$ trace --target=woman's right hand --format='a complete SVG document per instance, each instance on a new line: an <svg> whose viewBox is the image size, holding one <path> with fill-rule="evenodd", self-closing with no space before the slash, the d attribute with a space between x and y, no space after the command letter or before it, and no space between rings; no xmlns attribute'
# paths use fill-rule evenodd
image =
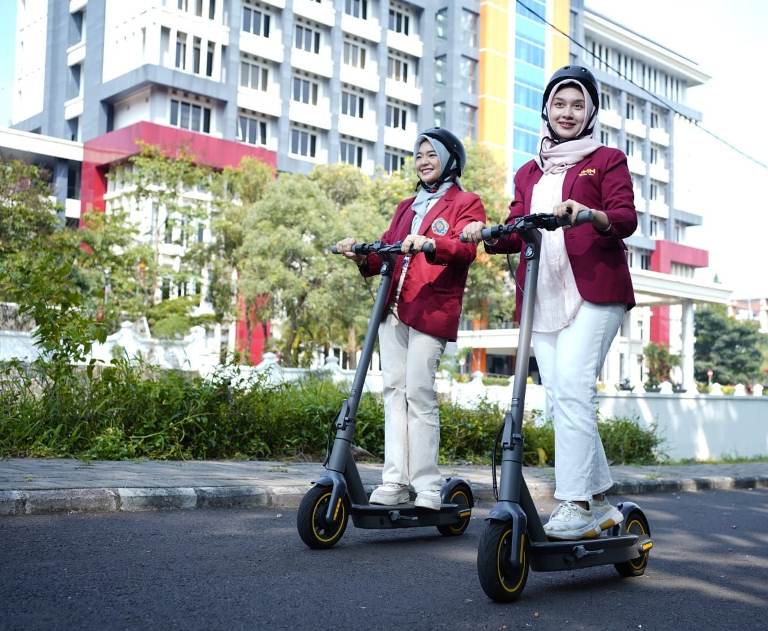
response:
<svg viewBox="0 0 768 631"><path fill-rule="evenodd" d="M463 241L471 243L478 243L483 240L481 234L482 229L486 227L484 223L479 221L475 221L468 224L464 227L461 236Z"/></svg>
<svg viewBox="0 0 768 631"><path fill-rule="evenodd" d="M365 260L365 257L354 253L352 249L356 242L354 238L348 237L341 240L336 243L336 250L347 258L354 260L358 263L360 263Z"/></svg>

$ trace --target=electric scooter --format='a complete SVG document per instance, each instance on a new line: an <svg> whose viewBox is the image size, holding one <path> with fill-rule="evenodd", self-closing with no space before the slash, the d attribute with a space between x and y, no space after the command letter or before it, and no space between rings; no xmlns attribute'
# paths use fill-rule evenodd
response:
<svg viewBox="0 0 768 631"><path fill-rule="evenodd" d="M497 502L491 510L478 546L477 571L482 588L492 600L511 603L519 598L526 584L529 568L538 571L574 570L592 566L612 564L621 576L639 576L644 573L652 543L648 521L640 507L630 501L616 505L624 520L593 539L565 541L548 539L522 474L523 452L523 416L541 243L540 229L554 230L570 223L568 218L560 220L553 214L533 214L518 218L511 224L483 228L482 239L489 240L517 233L525 243L522 255L525 259L526 271L511 408L506 414L501 431L501 472L498 490L496 484L496 451L498 436L494 445L492 462L494 487ZM592 222L592 211L584 210L577 215L576 225Z"/></svg>
<svg viewBox="0 0 768 631"><path fill-rule="evenodd" d="M356 527L367 529L384 529L435 526L443 536L458 536L464 533L470 522L474 498L469 484L461 478L448 478L441 488L442 505L439 511L414 506L413 502L390 506L370 504L351 452L351 446L355 431L356 417L379 326L385 315L396 257L401 254L401 242L387 244L377 241L373 243L354 244L353 253L364 255L375 253L382 257L381 278L349 397L343 402L335 422L336 435L325 465L326 472L303 497L297 515L297 527L299 535L306 545L314 549L330 548L340 540L345 531L350 515ZM429 253L428 247L423 247L423 252ZM338 253L333 246L332 253Z"/></svg>

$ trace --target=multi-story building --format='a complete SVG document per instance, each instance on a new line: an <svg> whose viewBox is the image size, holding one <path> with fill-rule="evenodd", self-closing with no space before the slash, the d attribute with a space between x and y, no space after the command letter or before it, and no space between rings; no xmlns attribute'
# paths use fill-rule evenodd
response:
<svg viewBox="0 0 768 631"><path fill-rule="evenodd" d="M686 90L709 79L696 63L584 7L583 0L571 0L569 13L563 15L557 3L526 2L517 4L514 117L511 171L533 157L538 149L542 89L548 74L568 62L590 67L601 85L599 127L600 140L627 153L639 218L638 231L625 242L639 307L629 312L609 354L602 377L607 384L616 384L627 378L636 385L644 380L643 347L649 342L669 345L672 351L681 355L681 367L675 378L689 388L693 388L693 305L697 302L727 303L730 292L722 286L694 280L694 269L708 266L708 252L684 244L687 229L701 224L702 217L674 206L674 130L679 113L693 121L701 121L701 114L686 105ZM517 331L512 329L460 332L459 346L473 349L473 368L493 372L510 371L517 344ZM531 36L535 27L568 34L574 39L569 50L557 52L555 46L545 47L547 63L531 69Z"/></svg>
<svg viewBox="0 0 768 631"><path fill-rule="evenodd" d="M684 355L684 377L692 358L693 301L726 301L725 289L693 280L693 269L707 265L707 252L683 245L686 230L701 223L700 217L674 205L674 111L698 119L702 118L685 104L685 90L708 79L694 62L584 8L582 0L171 0L83 0L26 2L18 1L17 67L13 117L15 128L84 144L81 209L108 209L122 193L106 181L108 170L134 152L139 139L172 148L192 142L201 152L199 160L215 166L234 164L245 154L256 155L284 171L307 172L320 163L347 162L369 174L400 169L418 130L438 124L487 146L506 167L508 193L516 170L536 153L539 138L541 94L548 75L558 67L574 61L592 67L602 86L601 140L628 153L641 229L626 244L640 306L629 314L606 367L605 381L642 380L642 346L649 341L668 343ZM473 368L492 372L510 372L517 343L516 329L463 331L458 345L474 349ZM53 168L56 183L70 182L75 169L61 163ZM569 33L580 46L572 45L562 33Z"/></svg>

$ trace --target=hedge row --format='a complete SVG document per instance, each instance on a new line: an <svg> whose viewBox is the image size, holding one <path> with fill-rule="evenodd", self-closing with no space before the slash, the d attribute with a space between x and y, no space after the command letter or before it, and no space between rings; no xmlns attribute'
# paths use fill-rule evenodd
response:
<svg viewBox="0 0 768 631"><path fill-rule="evenodd" d="M323 459L333 422L346 393L331 382L318 376L296 383L273 386L258 378L241 387L232 387L231 373L219 373L210 379L119 361L106 368L81 370L41 363L28 366L15 363L0 365L0 456L63 457L110 459L150 458L155 459ZM440 402L441 433L440 457L443 462L487 462L504 413L498 406L484 403L472 410ZM632 420L620 419L598 423L609 460L616 463L655 463L660 440L653 431L643 430ZM383 455L383 409L380 397L367 394L361 399L355 443L380 459ZM525 433L525 459L528 464L553 464L554 434L551 423L535 423L528 418Z"/></svg>

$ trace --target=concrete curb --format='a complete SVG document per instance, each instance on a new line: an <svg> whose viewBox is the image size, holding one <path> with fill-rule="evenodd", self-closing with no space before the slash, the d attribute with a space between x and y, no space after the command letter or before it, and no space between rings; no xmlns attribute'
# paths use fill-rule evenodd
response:
<svg viewBox="0 0 768 631"><path fill-rule="evenodd" d="M267 507L296 508L310 484L285 486L239 486L56 489L18 491L14 490L0 491L0 516L8 516L75 513L129 512L153 510L185 510L205 508L258 508ZM617 482L611 493L626 495L638 495L663 492L688 492L692 491L768 487L768 476L709 476L683 479L661 478L650 480L626 480ZM476 498L481 504L494 501L492 484L474 483L472 487ZM552 483L532 482L529 488L534 499L550 498L555 490Z"/></svg>

